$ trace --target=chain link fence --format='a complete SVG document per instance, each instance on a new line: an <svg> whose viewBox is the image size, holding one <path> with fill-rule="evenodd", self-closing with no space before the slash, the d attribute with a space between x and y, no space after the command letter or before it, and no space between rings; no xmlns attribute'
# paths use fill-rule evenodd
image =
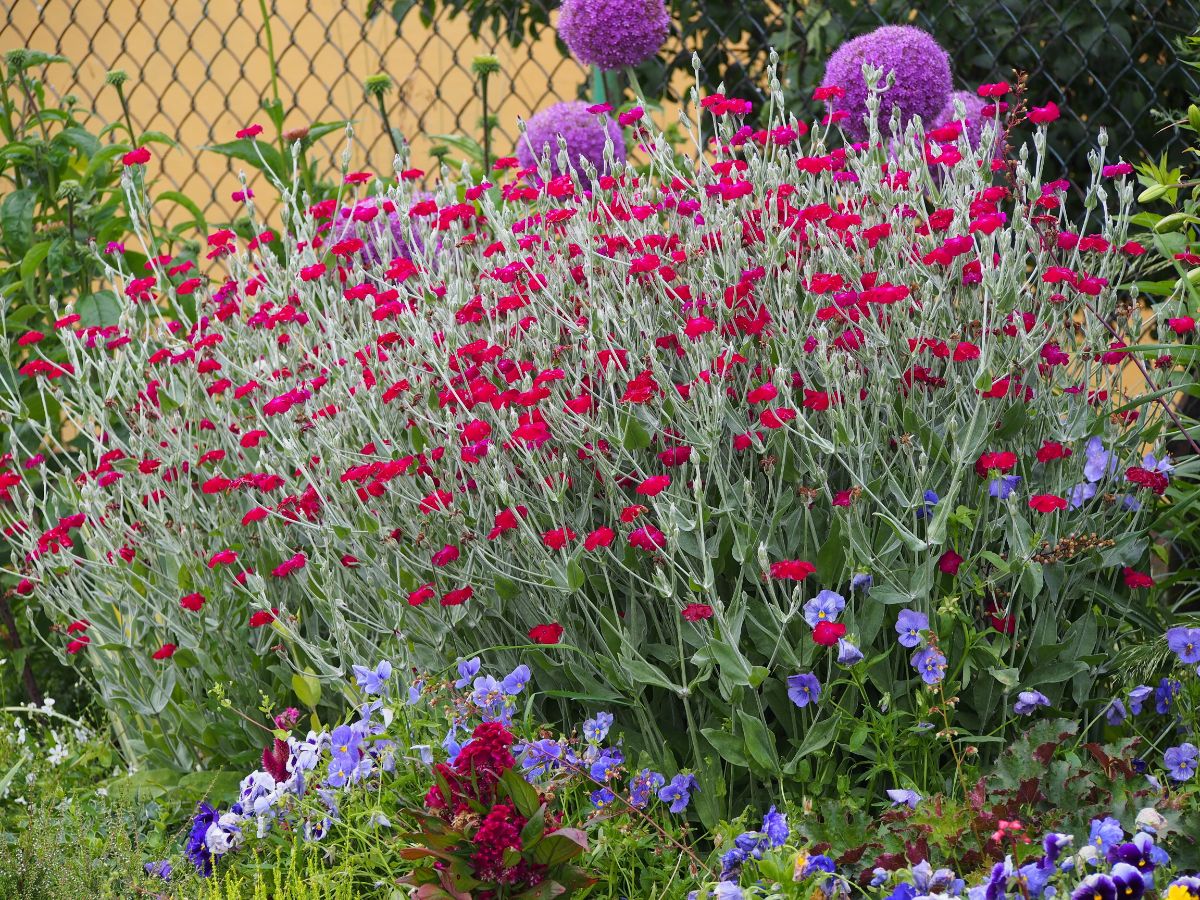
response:
<svg viewBox="0 0 1200 900"><path fill-rule="evenodd" d="M377 110L366 98L363 84L372 73L387 72L399 88L387 97L392 124L412 143L415 164L427 168L439 134L478 134L481 110L469 64L476 54L496 53L503 68L490 87L498 102L494 148L504 154L516 144L518 115L527 116L553 101L588 95L591 74L567 55L554 34L554 0L263 0L190 0L149 5L135 0L13 0L0 15L0 51L25 46L65 55L73 66L51 66L45 72L49 89L97 111L97 127L122 115L115 93L103 84L106 71L120 67L132 76L127 89L135 129L161 131L179 143L156 151L166 183L193 198L215 222L232 215L236 163L203 150L253 121L266 121L258 103L273 92L264 11L270 22L287 130L325 121L352 120L359 143L353 166L387 172L393 151ZM950 51L961 87L1007 78L1015 67L1028 72L1031 100L1059 102L1065 118L1052 129L1052 151L1066 171L1079 180L1100 127L1110 130L1108 154L1134 160L1180 150L1158 110L1183 109L1200 91L1198 72L1176 56L1176 42L1200 24L1200 0L979 0L918 3L883 0L748 0L720 3L670 0L676 28L658 59L642 67L638 78L648 93L665 98L662 123L674 122L674 106L692 82L692 54L700 54L706 90L724 81L728 93L760 100L771 47L781 55L781 74L789 101L801 108L820 79L826 57L841 41L884 24L913 24L931 31ZM323 164L335 170L345 144L336 134L322 141Z"/></svg>

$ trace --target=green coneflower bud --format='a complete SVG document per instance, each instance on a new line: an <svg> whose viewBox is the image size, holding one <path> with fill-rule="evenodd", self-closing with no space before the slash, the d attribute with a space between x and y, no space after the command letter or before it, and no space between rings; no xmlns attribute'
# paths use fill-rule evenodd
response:
<svg viewBox="0 0 1200 900"><path fill-rule="evenodd" d="M27 49L23 48L19 48L8 51L5 55L5 59L12 70L17 71L23 70L28 64L29 53Z"/></svg>
<svg viewBox="0 0 1200 900"><path fill-rule="evenodd" d="M500 71L501 67L499 59L493 55L481 55L473 58L471 65L472 71L478 76L485 78Z"/></svg>
<svg viewBox="0 0 1200 900"><path fill-rule="evenodd" d="M119 88L128 80L128 75L124 70L118 69L112 69L107 72L105 78L105 82L110 85Z"/></svg>
<svg viewBox="0 0 1200 900"><path fill-rule="evenodd" d="M64 179L60 184L56 192L56 198L60 200L68 200L74 202L78 202L82 195L82 186L79 181L72 179Z"/></svg>
<svg viewBox="0 0 1200 900"><path fill-rule="evenodd" d="M368 96L381 97L393 88L393 80L386 74L381 73L369 76L365 80L364 85L365 91Z"/></svg>

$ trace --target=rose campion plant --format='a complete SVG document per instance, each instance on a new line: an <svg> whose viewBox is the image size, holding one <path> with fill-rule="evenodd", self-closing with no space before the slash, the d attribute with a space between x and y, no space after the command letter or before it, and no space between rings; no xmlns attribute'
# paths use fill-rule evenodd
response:
<svg viewBox="0 0 1200 900"><path fill-rule="evenodd" d="M395 180L348 172L341 197L313 204L289 188L285 227L245 242L224 231L207 238L215 275L183 304L170 258L133 273L116 258L109 273L124 305L115 333L99 337L62 310L58 334L70 363L47 369L34 347L23 370L81 431L81 470L32 494L13 482L2 514L25 559L22 587L73 629L68 647L119 715L126 740L171 763L254 752L256 737L228 708L254 710L262 690L332 711L339 698L319 696L359 659L384 657L430 672L479 653L495 666L528 663L546 704L624 703L625 741L667 770L696 772L695 809L710 822L758 779L791 780L816 793L851 775L934 791L927 759L966 752L1013 721L1018 692L1038 691L1049 706L1094 699L1111 650L1146 620L1147 592L1121 575L1146 568L1146 524L1170 471L1141 457L1164 427L1149 396L1168 387L1173 369L1162 359L1130 397L1120 378L1141 322L1122 286L1137 248L1124 234L1132 184L1097 151L1084 223L1072 228L1060 202L1069 185L1045 174L1045 128L1006 158L990 123L975 144L954 121L926 135L919 120L881 136L875 87L867 142L847 145L835 127L773 112L764 130L747 124L747 103L710 95L697 104L716 124L715 142L681 158L642 116L622 115L632 145L644 147L644 171L497 167L495 184L440 184L431 199L415 192L419 173L400 167ZM373 264L358 237L330 234L338 210L367 200L393 208L421 231L405 256ZM992 84L990 116L1004 109Z"/></svg>

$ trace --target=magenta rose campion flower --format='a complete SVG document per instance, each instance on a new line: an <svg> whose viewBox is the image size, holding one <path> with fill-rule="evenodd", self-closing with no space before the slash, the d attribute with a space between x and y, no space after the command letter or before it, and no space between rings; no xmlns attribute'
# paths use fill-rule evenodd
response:
<svg viewBox="0 0 1200 900"><path fill-rule="evenodd" d="M662 46L669 32L671 21L663 0L564 0L560 9L558 33L574 56L584 65L594 65L605 71L639 65L655 55Z"/></svg>
<svg viewBox="0 0 1200 900"><path fill-rule="evenodd" d="M931 127L940 127L956 121L961 122L971 148L977 149L981 141L985 119L983 112L984 108L994 101L983 98L972 91L953 91L946 101L941 113ZM964 114L960 117L956 112L956 102L961 102ZM990 120L995 121L994 114Z"/></svg>
<svg viewBox="0 0 1200 900"><path fill-rule="evenodd" d="M879 86L885 86L889 72L894 73L895 84L883 92L879 117L881 130L886 130L893 105L900 108L902 129L916 115L929 127L942 112L951 93L952 83L949 56L931 35L920 29L908 26L884 26L841 45L829 59L822 85L842 87L846 96L833 99L831 104L833 111L845 111L849 116L843 123L844 131L857 141L867 138L867 85L862 69L865 63L884 70Z"/></svg>
<svg viewBox="0 0 1200 900"><path fill-rule="evenodd" d="M604 153L606 139L610 137L614 145L614 159L624 161L626 154L623 134L619 124L606 115L597 115L588 111L588 104L582 101L568 101L553 105L536 114L528 121L526 134L519 140L516 153L522 168L534 167L545 153L549 152L553 174L560 174L558 159L559 149L558 136L565 138L570 165L577 169L580 158L585 159L602 173L607 171Z"/></svg>

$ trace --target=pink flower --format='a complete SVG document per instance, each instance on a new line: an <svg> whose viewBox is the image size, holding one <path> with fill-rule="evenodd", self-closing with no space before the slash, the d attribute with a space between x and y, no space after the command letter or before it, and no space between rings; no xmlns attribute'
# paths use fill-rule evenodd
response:
<svg viewBox="0 0 1200 900"><path fill-rule="evenodd" d="M144 164L150 161L151 155L148 149L144 147L139 147L126 153L122 157L122 161L125 166L130 166Z"/></svg>
<svg viewBox="0 0 1200 900"><path fill-rule="evenodd" d="M696 622L709 619L713 616L714 612L713 607L707 604L697 603L690 603L681 610L681 615L687 622Z"/></svg>
<svg viewBox="0 0 1200 900"><path fill-rule="evenodd" d="M208 568L212 569L219 565L228 565L233 563L238 559L238 555L234 550L227 549L218 552L212 555L208 562Z"/></svg>
<svg viewBox="0 0 1200 900"><path fill-rule="evenodd" d="M177 645L170 643L165 643L151 655L154 660L161 660L169 658L173 655L177 648Z"/></svg>
<svg viewBox="0 0 1200 900"><path fill-rule="evenodd" d="M432 564L437 567L444 567L454 562L459 559L460 553L457 547L453 545L447 545L434 553L431 560Z"/></svg>
<svg viewBox="0 0 1200 900"><path fill-rule="evenodd" d="M664 475L655 475L647 478L638 485L636 491L637 495L652 497L656 496L666 489L671 484L671 480L670 476Z"/></svg>
<svg viewBox="0 0 1200 900"><path fill-rule="evenodd" d="M611 545L616 535L614 531L606 526L601 526L588 534L585 539L584 544L585 550L592 551L602 547L607 547Z"/></svg>
<svg viewBox="0 0 1200 900"><path fill-rule="evenodd" d="M1126 566L1122 570L1123 579L1125 586L1131 589L1141 589L1150 588L1155 586L1155 581L1150 575L1136 571L1130 567Z"/></svg>
<svg viewBox="0 0 1200 900"><path fill-rule="evenodd" d="M1045 106L1039 107L1032 107L1028 113L1028 117L1031 122L1037 125L1041 125L1048 124L1056 120L1060 117L1060 111L1058 106L1053 102L1048 102Z"/></svg>
<svg viewBox="0 0 1200 900"><path fill-rule="evenodd" d="M278 578L285 577L293 572L302 568L306 565L307 559L304 553L297 553L281 563L272 571L272 575Z"/></svg>
<svg viewBox="0 0 1200 900"><path fill-rule="evenodd" d="M784 560L775 562L770 565L770 576L776 579L802 581L815 572L815 566L809 562L797 559L795 560Z"/></svg>
<svg viewBox="0 0 1200 900"><path fill-rule="evenodd" d="M200 593L191 593L181 598L180 605L183 609L195 612L200 610L206 601L204 595Z"/></svg>
<svg viewBox="0 0 1200 900"><path fill-rule="evenodd" d="M268 610L261 610L253 612L249 620L249 626L253 628L261 627L273 623L276 619L278 611L275 607Z"/></svg>
<svg viewBox="0 0 1200 900"><path fill-rule="evenodd" d="M1168 326L1177 334L1182 335L1194 331L1196 327L1196 322L1192 317L1187 316L1169 318L1167 321Z"/></svg>

